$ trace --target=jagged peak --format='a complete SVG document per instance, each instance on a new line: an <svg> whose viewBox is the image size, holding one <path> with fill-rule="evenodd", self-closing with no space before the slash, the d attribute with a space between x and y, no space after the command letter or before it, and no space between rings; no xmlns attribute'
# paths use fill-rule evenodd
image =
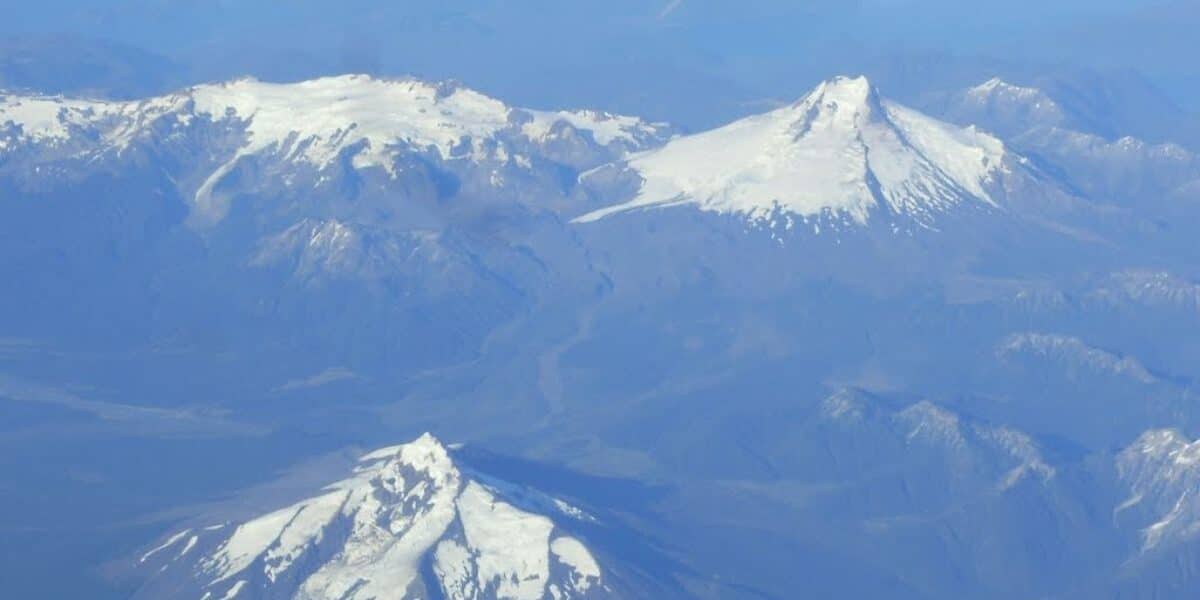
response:
<svg viewBox="0 0 1200 600"><path fill-rule="evenodd" d="M1161 459L1166 459L1176 464L1185 465L1200 463L1200 440L1193 441L1185 436L1179 431L1174 429L1158 429L1144 432L1126 451L1126 453L1138 453L1146 456Z"/></svg>
<svg viewBox="0 0 1200 600"><path fill-rule="evenodd" d="M242 522L187 529L168 538L136 560L154 577L139 597L163 597L163 589L178 597L181 590L231 599L243 591L258 596L321 598L397 597L399 591L440 592L443 597L481 597L491 590L498 597L543 598L607 597L612 591L605 583L605 574L584 542L560 528L561 522L585 520L587 514L550 496L530 507L525 500L542 493L523 488L519 498L508 498L505 491L510 485L456 469L446 444L427 432L411 442L384 448L363 455L349 478L326 486L313 497Z"/></svg>
<svg viewBox="0 0 1200 600"><path fill-rule="evenodd" d="M411 465L431 466L429 465L448 466L453 464L448 448L439 439L429 432L425 432L412 441L407 443L378 449L365 454L359 458L360 470L365 465L377 464L381 462L396 462Z"/></svg>
<svg viewBox="0 0 1200 600"><path fill-rule="evenodd" d="M1200 529L1200 503L1195 492L1200 476L1200 440L1193 441L1174 428L1145 431L1137 440L1117 455L1116 464L1119 475L1129 487L1130 497L1114 509L1114 515L1123 511L1135 508L1149 524L1141 529L1143 553L1162 545L1192 539Z"/></svg>

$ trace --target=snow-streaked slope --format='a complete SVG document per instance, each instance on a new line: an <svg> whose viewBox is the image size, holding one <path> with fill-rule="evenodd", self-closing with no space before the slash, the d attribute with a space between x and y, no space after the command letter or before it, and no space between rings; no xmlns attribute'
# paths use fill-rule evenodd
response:
<svg viewBox="0 0 1200 600"><path fill-rule="evenodd" d="M506 500L496 488L480 482L458 468L442 444L427 434L408 444L382 449L365 455L350 477L329 485L311 498L244 522L182 531L145 553L138 561L156 573L142 592L146 598L168 593L173 597L226 598L386 599L439 597L452 598L508 598L521 599L599 597L611 594L602 569L584 542L561 531L555 523L575 519L567 510L549 517L526 510Z"/></svg>
<svg viewBox="0 0 1200 600"><path fill-rule="evenodd" d="M1191 313L1200 313L1200 285L1169 272L1143 269L1130 269L1111 274L1093 290L1088 293L1090 297L1116 306L1129 301L1141 304L1154 309L1176 309Z"/></svg>
<svg viewBox="0 0 1200 600"><path fill-rule="evenodd" d="M1108 351L1090 346L1082 340L1073 336L1039 332L1024 332L1011 335L1004 339L997 350L998 355L1003 358L1022 356L1029 356L1058 363L1069 369L1081 369L1095 373L1124 377L1145 384L1155 383L1158 379L1152 374L1135 358L1118 355Z"/></svg>
<svg viewBox="0 0 1200 600"><path fill-rule="evenodd" d="M689 204L706 211L740 214L753 219L765 219L780 211L788 215L787 220L830 215L862 224L878 210L905 215L927 223L937 213L964 203L995 205L988 188L1008 166L1009 155L999 140L969 128L954 127L883 99L865 78L837 78L826 81L797 103L699 134L674 139L661 148L630 157L626 165L640 180L640 186L632 200L585 214L576 220L584 223L634 209Z"/></svg>
<svg viewBox="0 0 1200 600"><path fill-rule="evenodd" d="M1116 510L1114 514L1133 509L1153 520L1142 528L1142 551L1200 537L1200 441L1189 440L1176 430L1149 430L1117 456L1117 469L1122 480L1129 488L1130 495Z"/></svg>

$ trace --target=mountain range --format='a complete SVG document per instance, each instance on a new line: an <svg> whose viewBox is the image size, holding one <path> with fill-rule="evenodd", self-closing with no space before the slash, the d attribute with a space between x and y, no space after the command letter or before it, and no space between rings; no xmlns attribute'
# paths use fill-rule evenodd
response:
<svg viewBox="0 0 1200 600"><path fill-rule="evenodd" d="M1117 138L1051 92L991 81L949 96L928 114L894 101L865 78L835 77L780 107L700 133L603 111L518 109L459 84L343 76L286 84L240 79L143 99L116 101L17 93L0 94L0 238L2 394L26 408L12 422L69 423L74 433L41 464L89 460L88 450L120 440L136 459L95 467L100 479L62 470L108 492L103 508L125 517L115 560L135 573L118 582L144 598L566 597L1176 597L1197 585L1195 427L1200 328L1195 158L1183 147ZM217 517L196 498L232 498L294 465L376 446L284 495ZM156 494L125 489L118 474L155 472ZM14 469L15 488L52 488L70 483ZM70 510L24 503L21 518L43 523Z"/></svg>

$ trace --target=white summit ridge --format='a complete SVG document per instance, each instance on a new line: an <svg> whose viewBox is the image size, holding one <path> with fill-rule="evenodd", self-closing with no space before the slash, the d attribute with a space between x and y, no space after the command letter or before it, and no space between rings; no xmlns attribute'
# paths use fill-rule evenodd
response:
<svg viewBox="0 0 1200 600"><path fill-rule="evenodd" d="M514 107L454 82L433 82L412 78L383 79L364 75L340 75L290 83L272 83L250 78L194 86L172 94L133 101L113 101L38 95L7 94L0 89L0 130L8 124L19 128L17 135L0 141L7 144L24 141L50 145L63 144L82 134L101 141L100 149L120 148L150 130L162 116L171 116L185 123L197 118L212 120L232 119L244 123L247 136L239 152L245 156L271 149L323 167L345 150L353 150L355 166L389 166L388 159L400 147L434 150L442 157L480 158L490 151L486 142L499 135L520 136L537 143L552 135L556 124L567 124L589 133L600 146L618 144L632 150L665 130L666 125L593 110L541 111Z"/></svg>
<svg viewBox="0 0 1200 600"><path fill-rule="evenodd" d="M555 524L578 519L584 513L559 500L547 498L540 508L561 506L554 519L525 510L503 499L498 489L475 480L458 468L442 443L427 434L412 442L366 454L348 478L331 484L312 497L244 522L194 528L172 535L137 560L153 576L137 597L219 599L279 598L377 600L441 597L452 599L512 598L525 600L609 597L612 593L593 554L579 539L566 534Z"/></svg>
<svg viewBox="0 0 1200 600"><path fill-rule="evenodd" d="M514 107L454 82L431 82L410 78L386 79L360 75L345 75L288 83L271 83L249 78L195 86L170 94L130 102L0 93L0 160L13 156L53 162L71 159L91 163L140 149L154 153L165 147L180 147L195 154L194 169L174 178L188 183L182 194L191 197L191 223L206 228L225 218L229 201L219 188L241 164L256 163L266 176L275 173L290 185L301 174L315 173L314 180L348 165L356 170L381 169L395 180L413 157L431 160L453 169L473 170L492 187L500 187L508 177L519 180L548 162L565 162L575 167L591 167L658 144L672 133L669 125L591 110L543 111Z"/></svg>
<svg viewBox="0 0 1200 600"><path fill-rule="evenodd" d="M990 186L1010 167L1010 156L1000 141L973 128L958 128L884 99L866 78L839 77L823 82L801 100L770 112L745 118L713 130L674 139L661 147L631 156L621 166L640 177L640 186L631 200L577 217L576 222L590 222L630 210L690 204L704 211L739 214L752 219L766 219L778 213L801 218L829 216L864 224L875 212L884 211L928 222L935 214L965 203L995 206Z"/></svg>

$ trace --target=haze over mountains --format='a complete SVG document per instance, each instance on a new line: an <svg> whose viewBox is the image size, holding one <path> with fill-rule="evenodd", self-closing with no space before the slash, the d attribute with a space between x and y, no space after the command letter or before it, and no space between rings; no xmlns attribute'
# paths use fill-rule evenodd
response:
<svg viewBox="0 0 1200 600"><path fill-rule="evenodd" d="M1062 94L1067 100L1061 102L1042 90L1014 85L996 78L952 96L939 108L946 119L961 123L975 123L999 133L1024 152L1035 154L1058 168L1069 182L1091 195L1118 202L1164 200L1169 203L1183 202L1186 195L1194 192L1200 167L1194 152L1176 143L1148 141L1126 132L1140 128L1114 126L1115 121L1104 108L1089 106L1086 101L1071 103L1072 94ZM1151 113L1166 113L1166 126L1180 129L1179 133L1185 137L1188 124L1183 116L1160 108Z"/></svg>
<svg viewBox="0 0 1200 600"><path fill-rule="evenodd" d="M20 448L55 446L41 468L63 464L68 482L14 467L14 490L86 488L96 502L76 513L22 492L4 513L119 550L101 558L135 569L122 592L209 597L634 597L675 593L688 597L1178 597L1198 585L1194 460L1200 300L1196 168L1189 150L1114 136L1050 91L989 81L943 98L927 114L890 99L866 78L832 77L790 104L710 130L686 133L665 123L589 110L525 110L454 83L343 75L284 85L243 78L125 102L12 92L0 96L0 260L4 395L18 407L2 439ZM324 468L227 519L198 505L350 446L387 447L348 467ZM61 589L31 570L17 584L34 593ZM130 457L115 467L87 453L115 445ZM155 494L126 489L125 480L154 481Z"/></svg>

